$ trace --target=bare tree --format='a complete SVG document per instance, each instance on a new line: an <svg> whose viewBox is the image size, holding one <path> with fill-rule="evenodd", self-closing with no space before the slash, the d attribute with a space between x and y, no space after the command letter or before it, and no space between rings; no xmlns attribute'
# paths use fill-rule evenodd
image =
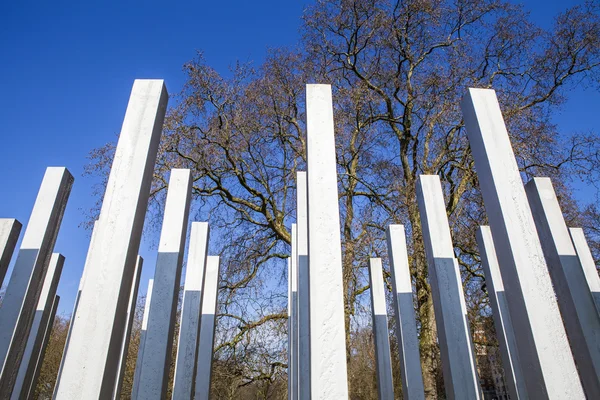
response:
<svg viewBox="0 0 600 400"><path fill-rule="evenodd" d="M556 19L553 31L547 32L533 25L520 7L499 1L468 1L464 2L430 1L366 1L319 1L306 15L305 47L313 60L318 60L318 72L338 88L343 87L361 101L361 108L368 111L361 122L380 132L383 169L372 178L375 182L389 182L390 189L395 189L397 196L382 196L380 189L373 194L380 197L391 220L405 223L410 232L410 246L416 288L422 358L427 396L432 399L441 388L436 388L435 369L436 338L431 295L423 252L415 189L418 174L438 174L444 180L448 214L452 225L456 256L461 263L466 292L470 294L482 278L473 241L475 226L484 222L480 198L476 191L477 181L458 106L467 86L494 87L498 92L518 159L524 173L550 175L558 181L579 162L594 171L598 137L590 138L591 147L581 148L582 139L574 138L572 143L563 143L550 119L551 112L562 103L565 85L597 81L600 58L598 7L590 2L570 9Z"/></svg>
<svg viewBox="0 0 600 400"><path fill-rule="evenodd" d="M314 82L331 83L334 91L347 339L352 398L371 398L374 392L364 393L374 371L369 361L368 326L359 310L369 302L362 294L369 290L366 267L369 256L385 256L384 231L388 223L404 223L407 229L426 393L431 400L443 394L432 300L415 192L419 174L438 174L442 177L454 242L473 323L490 319L474 231L486 218L458 104L468 86L496 88L523 176L544 175L553 177L563 206L572 222L581 219L580 205L569 195L569 175L592 182L597 178L599 139L595 134L567 135L552 124L551 114L565 102L568 88L598 83L600 56L600 18L597 4L589 2L570 8L557 17L550 31L535 26L521 7L499 0L446 1L320 0L306 11L299 50L273 49L262 65L236 64L225 78L205 63L201 54L183 67L189 79L167 118L153 185L154 216L159 215L169 170L178 166L193 169L196 217L210 221L212 228L211 250L222 255L214 385L221 398L279 398L285 386L286 284L285 259L289 254L290 226L295 214L295 171L305 168L304 84ZM93 152L89 172L105 174L112 156L111 145Z"/></svg>
<svg viewBox="0 0 600 400"><path fill-rule="evenodd" d="M46 347L42 366L33 397L37 399L51 399L62 356L62 354L66 339L69 325L69 319L61 315L57 314L54 321L50 338Z"/></svg>

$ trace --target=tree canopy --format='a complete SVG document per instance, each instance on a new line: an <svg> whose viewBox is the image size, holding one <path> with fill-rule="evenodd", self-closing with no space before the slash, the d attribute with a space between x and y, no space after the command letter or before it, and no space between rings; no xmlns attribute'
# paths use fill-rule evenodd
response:
<svg viewBox="0 0 600 400"><path fill-rule="evenodd" d="M594 132L561 132L551 117L567 101L569 90L582 85L597 88L600 76L600 11L597 3L589 1L564 10L548 30L535 25L523 7L501 0L319 0L305 11L298 47L271 49L262 64L238 63L228 72L213 70L200 53L183 67L188 81L169 109L151 191L156 204L148 218L158 220L171 168L191 168L193 176L194 213L211 224L211 251L222 256L214 382L215 398L285 398L286 369L286 258L290 253L291 223L295 221L295 172L305 169L305 83L330 83L333 89L340 207L350 392L355 399L377 398L368 307L368 257L386 257L384 228L391 223L402 223L406 227L427 399L444 398L432 300L415 192L419 174L436 174L441 176L456 256L459 261L472 326L490 333L476 336L477 345L494 347L493 330L475 236L476 227L487 222L459 106L467 87L493 88L497 92L523 178L551 176L569 224L585 226L593 247L598 248L597 209L569 194L573 179L593 184L598 176L600 137ZM115 144L92 151L88 172L107 177ZM395 391L402 392L398 379Z"/></svg>

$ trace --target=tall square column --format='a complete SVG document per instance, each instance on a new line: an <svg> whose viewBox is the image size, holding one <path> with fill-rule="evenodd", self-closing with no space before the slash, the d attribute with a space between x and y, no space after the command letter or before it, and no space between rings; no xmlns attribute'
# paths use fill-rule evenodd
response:
<svg viewBox="0 0 600 400"><path fill-rule="evenodd" d="M85 269L84 269L81 276L77 293L75 299L65 342L63 353L57 375L53 393L53 399L56 398L57 391L59 386L60 380L62 373L72 331L74 319L75 319L77 309L85 276ZM88 251L84 265L87 264L89 257L90 253L89 251L93 243L97 225L98 225L97 219L94 223L90 239L90 243L88 247Z"/></svg>
<svg viewBox="0 0 600 400"><path fill-rule="evenodd" d="M310 303L309 280L308 241L307 224L308 224L307 207L307 177L305 171L298 171L296 179L297 187L296 229L297 233L298 297L298 389L298 395L300 400L310 400L311 393L310 384Z"/></svg>
<svg viewBox="0 0 600 400"><path fill-rule="evenodd" d="M581 265L584 271L588 286L591 292L598 311L600 312L600 279L597 268L586 239L582 228L569 228L571 238Z"/></svg>
<svg viewBox="0 0 600 400"><path fill-rule="evenodd" d="M590 398L600 398L600 317L586 279L585 273L580 263L550 179L536 177L526 184L525 188L545 257L556 294L556 297L585 393Z"/></svg>
<svg viewBox="0 0 600 400"><path fill-rule="evenodd" d="M181 276L182 262L186 236L191 192L191 173L189 169L172 169L170 178L155 270L153 292L148 319L148 325L145 338L145 347L152 351L145 351L141 363L140 381L137 399L146 400L161 399L166 396L172 353L174 331Z"/></svg>
<svg viewBox="0 0 600 400"><path fill-rule="evenodd" d="M519 356L529 398L584 399L584 393L572 355L542 250L515 157L494 90L470 88L462 101L461 106L470 145L497 255L515 335Z"/></svg>
<svg viewBox="0 0 600 400"><path fill-rule="evenodd" d="M369 265L369 272L371 291L371 303L376 359L377 382L378 394L379 399L394 399L394 394L389 336L387 309L385 298L385 283L383 277L383 268L380 258L370 258Z"/></svg>
<svg viewBox="0 0 600 400"><path fill-rule="evenodd" d="M172 400L191 400L194 393L194 381L196 369L196 364L203 298L203 285L205 276L209 234L209 226L207 222L192 222L186 270L180 322L180 326L175 368Z"/></svg>
<svg viewBox="0 0 600 400"><path fill-rule="evenodd" d="M73 177L65 167L48 167L46 171L35 202L3 300L0 310L0 365L1 369L0 384L0 393L10 393L16 379L41 294L44 281L73 182Z"/></svg>
<svg viewBox="0 0 600 400"><path fill-rule="evenodd" d="M516 340L503 283L491 232L489 226L480 226L477 231L476 237L480 253L482 265L484 272L488 295L493 313L494 324L502 359L502 364L509 394L512 399L527 399L527 392L517 349Z"/></svg>
<svg viewBox="0 0 600 400"><path fill-rule="evenodd" d="M403 395L409 400L424 400L424 389L419 349L419 344L413 299L412 283L407 252L404 225L389 225L387 231L387 243L393 292L392 294L394 310L396 315L396 331L400 355Z"/></svg>
<svg viewBox="0 0 600 400"><path fill-rule="evenodd" d="M417 186L417 197L420 213L424 244L429 267L429 275L432 291L436 323L438 334L446 394L449 399L480 399L480 391L468 321L460 272L455 257L440 180L437 175L420 175Z"/></svg>
<svg viewBox="0 0 600 400"><path fill-rule="evenodd" d="M0 218L0 287L2 287L4 279L18 239L22 226L20 222L15 219Z"/></svg>
<svg viewBox="0 0 600 400"><path fill-rule="evenodd" d="M139 388L139 376L142 368L141 361L143 357L145 345L145 339L148 323L148 318L152 295L153 285L153 279L149 279L145 301L141 327L140 334L140 338L136 360L133 383L133 386L131 392L131 397L133 398L137 397L138 392Z"/></svg>
<svg viewBox="0 0 600 400"><path fill-rule="evenodd" d="M312 399L348 399L344 297L337 176L333 113L331 85L307 85L306 103L307 125L308 221L308 242L310 291L311 385Z"/></svg>
<svg viewBox="0 0 600 400"><path fill-rule="evenodd" d="M198 347L197 369L195 379L195 400L209 400L210 396L212 372L213 355L218 293L218 288L220 268L220 261L218 256L208 256L207 260L203 294L202 312L200 332Z"/></svg>
<svg viewBox="0 0 600 400"><path fill-rule="evenodd" d="M117 377L113 399L118 400L121 398L121 389L126 367L131 333L135 315L137 302L138 291L143 265L143 258L138 255L136 262L134 275L129 302L127 317L127 322L122 343L120 360L117 372Z"/></svg>
<svg viewBox="0 0 600 400"><path fill-rule="evenodd" d="M127 311L136 260L139 248L162 127L167 104L168 95L163 80L135 80L132 90L103 199L98 225L85 268L85 277L57 392L57 400L111 398L113 393L127 317Z"/></svg>
<svg viewBox="0 0 600 400"><path fill-rule="evenodd" d="M297 265L297 224L292 224L291 230L292 234L291 251L291 256L288 260L288 399L293 400L298 400L298 306L297 302L298 294L298 284L297 280L298 276Z"/></svg>
<svg viewBox="0 0 600 400"><path fill-rule="evenodd" d="M36 389L38 380L40 375L48 343L50 339L52 332L56 315L60 300L60 296L56 295L53 303L48 321L46 327L42 344L41 349L38 356L34 373L29 390L27 398L29 400L34 400L35 389Z"/></svg>
<svg viewBox="0 0 600 400"><path fill-rule="evenodd" d="M53 253L50 262L41 293L36 309L35 315L15 383L12 389L11 400L15 400L27 398L31 387L40 353L43 349L43 344L48 323L51 317L52 308L55 301L56 292L64 264L64 258L61 254Z"/></svg>

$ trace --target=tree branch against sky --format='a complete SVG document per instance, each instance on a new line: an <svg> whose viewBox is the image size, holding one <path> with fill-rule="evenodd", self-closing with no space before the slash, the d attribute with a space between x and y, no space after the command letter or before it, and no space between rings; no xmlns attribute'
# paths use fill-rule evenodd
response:
<svg viewBox="0 0 600 400"><path fill-rule="evenodd" d="M597 88L600 69L600 10L595 2L582 3L565 10L548 30L538 27L520 5L494 0L453 2L441 1L322 0L309 7L304 14L301 41L295 49L273 48L262 64L237 63L228 74L211 67L201 54L183 66L188 81L171 105L165 126L153 187L157 217L170 168L192 168L196 217L209 220L213 231L211 249L222 255L223 269L220 285L215 384L225 398L259 393L261 398L277 398L284 389L286 296L285 259L290 253L290 228L295 216L295 172L305 168L305 83L330 83L333 87L338 168L350 390L360 398L373 398L377 391L364 392L364 376L374 376L368 346L369 320L365 314L368 257L385 256L384 228L390 223L406 224L427 398L434 399L443 394L433 308L416 199L416 184L419 174L439 174L442 180L451 228L473 326L491 328L478 251L474 241L476 227L487 222L458 103L468 86L496 89L524 179L535 175L552 176L569 222L579 224L587 221L588 234L598 213L595 208L569 194L574 178L588 183L597 181L599 140L597 133L562 132L551 118L567 101L570 89L585 86ZM109 146L92 152L91 171L106 173L112 153Z"/></svg>

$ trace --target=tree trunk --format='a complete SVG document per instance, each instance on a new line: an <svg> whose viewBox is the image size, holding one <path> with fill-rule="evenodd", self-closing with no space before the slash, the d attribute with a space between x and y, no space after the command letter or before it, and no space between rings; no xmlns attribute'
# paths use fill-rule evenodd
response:
<svg viewBox="0 0 600 400"><path fill-rule="evenodd" d="M437 331L436 329L431 288L427 281L428 273L428 269L422 239L422 233L417 204L414 200L408 204L410 222L412 227L412 264L411 273L416 279L417 309L417 317L420 323L420 343L421 363L425 396L429 400L437 400L438 396L437 383L437 370L438 366L437 359L438 348L437 341ZM415 196L410 199L416 199Z"/></svg>

